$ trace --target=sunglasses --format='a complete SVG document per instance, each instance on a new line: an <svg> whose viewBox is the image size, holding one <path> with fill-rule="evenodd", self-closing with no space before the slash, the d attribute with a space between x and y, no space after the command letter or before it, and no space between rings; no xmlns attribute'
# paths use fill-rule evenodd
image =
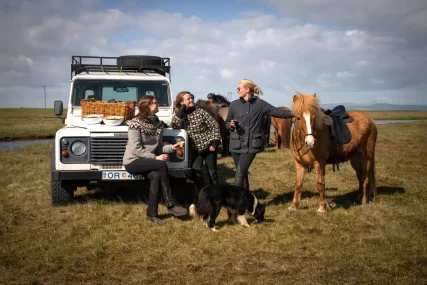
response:
<svg viewBox="0 0 427 285"><path fill-rule="evenodd" d="M239 88L241 87L237 88L237 92L240 92L241 89Z"/></svg>

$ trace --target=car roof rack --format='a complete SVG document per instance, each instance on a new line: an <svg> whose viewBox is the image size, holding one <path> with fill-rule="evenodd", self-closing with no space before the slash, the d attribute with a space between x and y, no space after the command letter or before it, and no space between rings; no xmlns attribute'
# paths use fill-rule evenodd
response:
<svg viewBox="0 0 427 285"><path fill-rule="evenodd" d="M171 77L171 73L170 58L155 57L149 56L132 56L110 57L88 56L72 56L71 71L71 79L78 74L85 72L95 71L96 72L123 72L130 73L128 72L143 73L158 73L164 76L168 75L170 81ZM114 61L114 64L106 64L106 62L110 63ZM158 63L153 65L153 62Z"/></svg>

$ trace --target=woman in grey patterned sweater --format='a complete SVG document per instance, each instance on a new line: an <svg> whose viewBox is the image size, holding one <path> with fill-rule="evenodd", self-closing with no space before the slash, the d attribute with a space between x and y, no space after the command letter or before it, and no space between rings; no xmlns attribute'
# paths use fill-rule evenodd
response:
<svg viewBox="0 0 427 285"><path fill-rule="evenodd" d="M131 120L128 130L128 140L123 159L123 164L125 168L129 173L138 174L146 174L150 182L150 186L147 213L147 218L151 221L158 225L162 225L165 223L158 218L158 198L159 186L162 191L164 200L170 214L177 216L187 215L188 211L177 203L171 192L169 184L169 175L166 161L168 161L168 154L180 148L179 143L173 145L162 142L163 126L163 122L155 115L158 111L158 101L152 96L143 96L138 103L139 114L135 118Z"/></svg>
<svg viewBox="0 0 427 285"><path fill-rule="evenodd" d="M199 108L196 108L194 102L194 97L189 91L181 91L176 97L175 104L175 113L172 119L172 128L184 128L188 133L192 154L193 165L191 166L196 177L196 183L199 191L204 185L202 174L203 161L205 161L207 166L211 185L212 184L218 184L217 165L217 149L220 143L220 132L219 125L211 115L204 110Z"/></svg>

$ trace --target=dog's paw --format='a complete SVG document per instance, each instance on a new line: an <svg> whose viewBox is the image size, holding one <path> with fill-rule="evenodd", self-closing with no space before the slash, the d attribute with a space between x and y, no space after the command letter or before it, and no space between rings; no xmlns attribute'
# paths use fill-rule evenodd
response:
<svg viewBox="0 0 427 285"><path fill-rule="evenodd" d="M215 228L217 227L212 227L214 228L210 228L211 231L215 232L219 231Z"/></svg>
<svg viewBox="0 0 427 285"><path fill-rule="evenodd" d="M191 204L189 208L189 215L194 218L196 214L195 209L195 205L193 204Z"/></svg>

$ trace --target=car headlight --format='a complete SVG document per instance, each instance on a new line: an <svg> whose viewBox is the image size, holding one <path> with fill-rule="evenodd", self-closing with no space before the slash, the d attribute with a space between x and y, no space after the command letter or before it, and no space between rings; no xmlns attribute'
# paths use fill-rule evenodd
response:
<svg viewBox="0 0 427 285"><path fill-rule="evenodd" d="M83 156L81 155L85 154L87 148L85 144L81 141L75 141L71 146L71 151L74 155L79 156Z"/></svg>

